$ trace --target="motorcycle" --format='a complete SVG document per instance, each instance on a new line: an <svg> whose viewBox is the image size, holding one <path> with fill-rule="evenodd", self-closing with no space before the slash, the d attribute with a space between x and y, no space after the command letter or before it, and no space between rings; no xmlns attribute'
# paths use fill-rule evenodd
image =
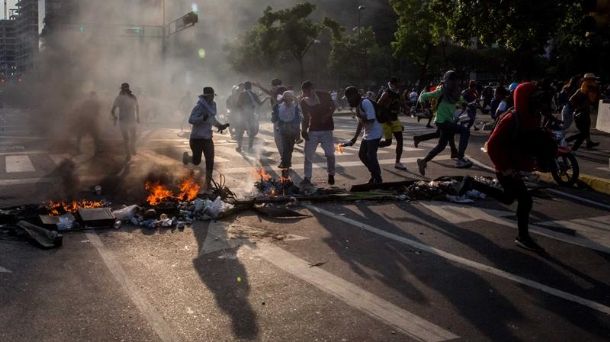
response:
<svg viewBox="0 0 610 342"><path fill-rule="evenodd" d="M579 167L578 162L574 153L567 143L565 138L565 134L562 126L563 122L557 119L552 118L552 119L547 120L543 126L545 130L551 134L554 141L557 145L557 150L553 165L551 165L550 173L557 184L564 186L571 186L575 184L579 177Z"/></svg>

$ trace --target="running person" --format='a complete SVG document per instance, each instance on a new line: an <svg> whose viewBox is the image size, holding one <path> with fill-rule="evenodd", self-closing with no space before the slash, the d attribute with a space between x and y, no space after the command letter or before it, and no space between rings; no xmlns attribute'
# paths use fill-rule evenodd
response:
<svg viewBox="0 0 610 342"><path fill-rule="evenodd" d="M443 78L443 85L433 92L424 93L420 95L419 101L424 102L432 99L436 99L438 103L435 115L435 123L439 130L440 136L437 145L429 152L425 158L416 160L417 162L420 174L425 175L427 164L431 160L444 150L449 141L451 141L456 133L460 135L460 139L456 164L456 168L467 168L472 166L472 162L465 159L465 153L468 143L470 135L470 129L455 122L455 113L460 111L466 104L463 98L460 94L459 85L459 79L455 71L451 70L446 72Z"/></svg>
<svg viewBox="0 0 610 342"><path fill-rule="evenodd" d="M382 93L378 101L378 105L390 114L389 115L390 120L382 124L384 136L384 140L379 145L380 148L386 147L392 145L392 136L396 139L397 143L396 148L396 156L395 167L396 169L405 171L407 170L406 166L401 163L401 158L403 151L403 134L404 128L398 117L398 116L401 111L403 103L398 86L398 79L394 77L388 82L388 87Z"/></svg>
<svg viewBox="0 0 610 342"><path fill-rule="evenodd" d="M217 111L216 102L214 101L215 93L213 87L203 87L203 94L199 98L189 117L189 122L192 126L189 142L190 148L193 156L189 156L188 152L183 152L183 164L192 163L197 166L201 163L203 153L205 159L205 190L209 189L211 183L214 165L214 158L215 154L212 127L217 127L219 131L225 130L230 124L220 124L216 118Z"/></svg>
<svg viewBox="0 0 610 342"><path fill-rule="evenodd" d="M361 132L363 131L363 139L360 146L359 153L359 157L362 162L367 168L371 176L369 183L374 184L382 184L381 170L377 154L379 145L383 132L381 125L377 119L377 115L373 102L367 98L362 98L356 87L351 86L345 89L345 95L351 108L356 108L356 115L359 121L355 135L348 143L343 146L353 146L356 142Z"/></svg>

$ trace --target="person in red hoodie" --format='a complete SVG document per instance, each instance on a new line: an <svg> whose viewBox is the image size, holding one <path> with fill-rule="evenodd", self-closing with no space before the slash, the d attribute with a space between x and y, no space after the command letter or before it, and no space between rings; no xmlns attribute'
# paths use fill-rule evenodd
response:
<svg viewBox="0 0 610 342"><path fill-rule="evenodd" d="M487 146L489 156L495 167L497 178L503 189L502 190L495 188L484 191L489 195L506 204L510 204L517 200L518 237L514 240L517 246L530 250L537 251L544 251L531 237L528 230L529 220L529 215L532 209L533 201L521 176L521 171L532 171L534 164L534 160L544 161L542 157L552 157L553 151L544 132L541 128L541 117L549 112L544 89L533 82L527 82L519 85L514 91L514 109L503 116L489 138Z"/></svg>

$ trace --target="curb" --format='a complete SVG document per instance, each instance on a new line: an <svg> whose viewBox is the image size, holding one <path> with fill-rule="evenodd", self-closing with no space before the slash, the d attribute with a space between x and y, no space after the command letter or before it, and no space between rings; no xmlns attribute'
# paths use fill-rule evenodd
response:
<svg viewBox="0 0 610 342"><path fill-rule="evenodd" d="M605 194L610 195L610 179L607 179L599 177L584 174L580 174L578 179L578 183L584 185L597 192ZM549 173L539 173L538 171L537 175L540 180L551 183L555 182L551 174Z"/></svg>
<svg viewBox="0 0 610 342"><path fill-rule="evenodd" d="M599 177L584 174L580 174L577 184L585 186L596 192L605 194L610 196L610 179L607 179ZM549 183L555 183L554 179L550 173L535 172L539 180ZM495 172L495 170L487 165L468 156L467 156L473 163L475 165L493 172Z"/></svg>

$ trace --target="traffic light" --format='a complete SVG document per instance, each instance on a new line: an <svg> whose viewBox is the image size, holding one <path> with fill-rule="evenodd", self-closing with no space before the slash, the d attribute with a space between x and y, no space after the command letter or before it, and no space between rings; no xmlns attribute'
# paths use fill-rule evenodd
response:
<svg viewBox="0 0 610 342"><path fill-rule="evenodd" d="M184 26L188 26L195 25L198 21L198 14L193 11L191 11L182 17L183 24Z"/></svg>
<svg viewBox="0 0 610 342"><path fill-rule="evenodd" d="M595 32L599 30L604 30L610 26L610 0L583 0L582 5L583 10L586 15L584 19L584 25L586 30L588 34Z"/></svg>

